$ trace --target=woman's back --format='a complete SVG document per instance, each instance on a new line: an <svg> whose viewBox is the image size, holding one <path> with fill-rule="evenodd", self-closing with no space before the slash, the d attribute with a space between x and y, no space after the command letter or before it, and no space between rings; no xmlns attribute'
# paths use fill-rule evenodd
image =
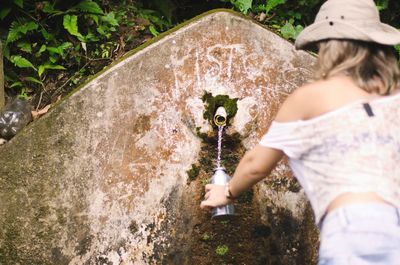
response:
<svg viewBox="0 0 400 265"><path fill-rule="evenodd" d="M366 102L385 97L374 93L369 93L357 86L349 76L345 75L340 75L324 80L320 80L303 86L294 91L287 99L281 108L275 119L278 122L287 122L301 120L308 120L330 112L334 111L352 103L361 101ZM392 92L390 96L398 93L400 89L399 89Z"/></svg>
<svg viewBox="0 0 400 265"><path fill-rule="evenodd" d="M371 95L352 85L345 77L334 80L321 81L302 88L292 95L285 103L279 114L280 119L276 119L272 124L268 132L261 141L261 145L281 150L289 157L291 167L295 175L304 188L312 204L318 223L326 211L351 202L364 201L387 202L400 206L400 171L397 166L400 156L400 123L396 122L399 116L400 94L385 96ZM298 105L302 109L295 109Z"/></svg>

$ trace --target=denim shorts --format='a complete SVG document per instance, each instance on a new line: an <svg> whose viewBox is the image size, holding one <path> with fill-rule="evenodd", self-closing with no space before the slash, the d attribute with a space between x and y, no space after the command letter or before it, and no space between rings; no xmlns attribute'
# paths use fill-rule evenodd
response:
<svg viewBox="0 0 400 265"><path fill-rule="evenodd" d="M384 203L358 203L356 204L350 204L333 210L327 214L323 221L321 226L319 258L318 265L400 265L400 209Z"/></svg>

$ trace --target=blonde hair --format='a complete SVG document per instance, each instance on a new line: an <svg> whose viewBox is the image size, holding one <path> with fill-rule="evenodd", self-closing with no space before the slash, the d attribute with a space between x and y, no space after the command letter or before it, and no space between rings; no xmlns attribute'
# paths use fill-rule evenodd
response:
<svg viewBox="0 0 400 265"><path fill-rule="evenodd" d="M392 93L392 91L400 87L400 71L394 48L378 44L351 40L329 40L318 43L319 47L318 60L315 79L327 79L340 73L349 75L360 88L370 93L377 93L381 95L387 95Z"/></svg>

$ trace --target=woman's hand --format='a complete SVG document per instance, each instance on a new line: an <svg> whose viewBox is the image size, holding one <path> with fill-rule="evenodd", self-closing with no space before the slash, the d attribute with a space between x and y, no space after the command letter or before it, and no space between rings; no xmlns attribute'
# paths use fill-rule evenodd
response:
<svg viewBox="0 0 400 265"><path fill-rule="evenodd" d="M282 157L283 151L258 145L250 151L246 153L240 162L232 178L229 182L230 191L236 198L238 196L268 175ZM205 187L206 194L204 195L205 200L201 202L200 206L202 209L219 207L231 203L231 200L227 198L224 185L207 184Z"/></svg>
<svg viewBox="0 0 400 265"><path fill-rule="evenodd" d="M231 200L226 197L225 192L225 186L222 185L208 184L205 187L205 197L204 195L205 200L202 201L200 207L203 209L219 207L231 203Z"/></svg>

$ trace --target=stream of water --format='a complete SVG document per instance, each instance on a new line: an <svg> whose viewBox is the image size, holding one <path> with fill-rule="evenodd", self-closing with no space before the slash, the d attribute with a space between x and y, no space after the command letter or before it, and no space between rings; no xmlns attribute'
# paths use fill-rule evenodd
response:
<svg viewBox="0 0 400 265"><path fill-rule="evenodd" d="M224 126L218 126L218 139L217 152L218 150L217 157L217 168L221 167L221 156L222 142L222 138Z"/></svg>

